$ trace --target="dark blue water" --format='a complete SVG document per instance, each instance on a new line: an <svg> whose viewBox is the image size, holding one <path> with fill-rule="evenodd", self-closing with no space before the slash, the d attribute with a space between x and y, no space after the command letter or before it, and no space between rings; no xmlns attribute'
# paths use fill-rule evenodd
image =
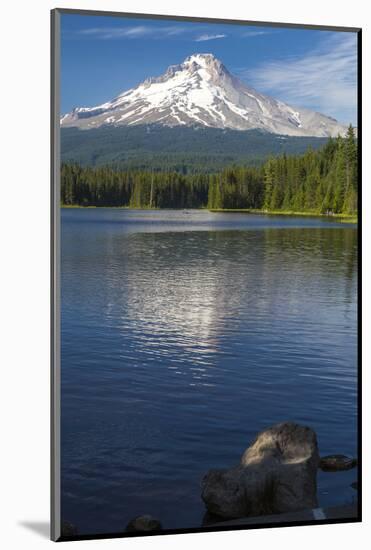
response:
<svg viewBox="0 0 371 550"><path fill-rule="evenodd" d="M207 469L234 465L259 430L286 419L309 425L317 431L321 453L356 453L356 308L357 232L354 226L313 218L290 218L235 214L214 214L203 211L135 211L110 209L62 210L62 517L78 526L80 533L120 531L134 515L151 514L159 518L166 528L200 527L205 509L200 497L200 481ZM320 505L339 504L351 501L355 492L348 486L355 478L355 471L319 475Z"/></svg>

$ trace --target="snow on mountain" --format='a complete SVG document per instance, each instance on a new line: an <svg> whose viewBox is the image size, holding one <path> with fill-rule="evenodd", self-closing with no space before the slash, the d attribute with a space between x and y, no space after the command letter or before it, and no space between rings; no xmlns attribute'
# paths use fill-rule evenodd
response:
<svg viewBox="0 0 371 550"><path fill-rule="evenodd" d="M288 135L325 137L345 134L346 128L331 117L303 108L294 108L282 102L259 93L231 74L221 62L211 54L195 54L186 58L182 64L170 66L162 76L147 79L135 88L122 93L111 101L94 107L80 107L63 116L60 121L62 127L78 127L82 129L96 128L103 125L118 125L158 124L169 126L200 126L238 130L261 129L271 133Z"/></svg>

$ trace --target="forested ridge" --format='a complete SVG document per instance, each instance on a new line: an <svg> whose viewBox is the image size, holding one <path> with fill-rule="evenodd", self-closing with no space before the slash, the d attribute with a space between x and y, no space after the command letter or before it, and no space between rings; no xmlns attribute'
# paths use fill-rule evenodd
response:
<svg viewBox="0 0 371 550"><path fill-rule="evenodd" d="M92 167L63 163L61 169L61 200L63 205L94 206L117 206L139 208L187 208L280 210L300 212L337 213L355 213L357 209L357 142L353 128L350 125L346 137L330 138L322 149L318 150L309 149L301 156L289 156L285 154L270 158L260 166L243 166L231 165L215 173L191 173L185 174L181 171L152 169L148 170L116 169L112 166Z"/></svg>
<svg viewBox="0 0 371 550"><path fill-rule="evenodd" d="M158 125L136 125L112 127L104 126L87 130L82 130L75 128L61 128L61 153L62 163L76 163L82 166L93 167L111 166L117 170L158 171L173 171L185 174L204 173L215 173L232 164L240 166L257 166L266 161L268 157L282 154L297 155L303 154L308 148L318 149L326 143L327 138L288 136L272 134L259 130L250 130L244 131L203 127L191 127L183 126L169 127Z"/></svg>

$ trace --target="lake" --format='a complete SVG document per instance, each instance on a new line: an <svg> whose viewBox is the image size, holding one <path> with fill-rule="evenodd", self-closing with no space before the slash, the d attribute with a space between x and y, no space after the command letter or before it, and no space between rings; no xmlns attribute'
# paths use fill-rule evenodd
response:
<svg viewBox="0 0 371 550"><path fill-rule="evenodd" d="M357 455L357 227L321 218L269 216L202 211L103 209L62 209L61 314L62 384L62 517L78 526L80 534L118 532L136 515L151 514L160 519L165 528L192 528L201 526L205 509L200 496L200 481L208 469L233 466L259 431L285 419L310 425L317 433L321 455L339 453ZM353 500L355 493L349 484L356 479L355 469L347 472L319 474L318 487L320 505L342 504Z"/></svg>

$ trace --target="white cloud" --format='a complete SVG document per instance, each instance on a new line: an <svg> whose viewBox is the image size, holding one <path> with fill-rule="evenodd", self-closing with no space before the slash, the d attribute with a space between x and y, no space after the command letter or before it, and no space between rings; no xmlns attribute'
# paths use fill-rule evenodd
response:
<svg viewBox="0 0 371 550"><path fill-rule="evenodd" d="M253 37L262 35L271 34L272 31L249 31L242 33L241 37Z"/></svg>
<svg viewBox="0 0 371 550"><path fill-rule="evenodd" d="M217 39L225 38L226 34L202 34L194 38L189 35L190 32L194 32L194 28L188 27L182 27L178 25L160 26L159 27L150 25L139 25L131 27L100 27L84 29L78 32L78 34L99 39L120 39L124 38L128 39L141 38L150 38L154 39L167 38L179 35L188 34L189 39L199 42Z"/></svg>
<svg viewBox="0 0 371 550"><path fill-rule="evenodd" d="M85 29L78 31L80 35L90 36L95 38L102 39L138 38L142 37L153 38L159 38L172 36L182 34L185 30L184 28L176 25L172 26L155 27L148 25L137 25L139 26L127 27L101 27Z"/></svg>
<svg viewBox="0 0 371 550"><path fill-rule="evenodd" d="M352 33L338 33L326 37L320 45L303 56L298 56L266 62L261 65L249 70L244 69L239 71L240 76L261 91L267 93L292 105L310 108L331 116L344 123L356 122L357 94L357 54L356 35Z"/></svg>
<svg viewBox="0 0 371 550"><path fill-rule="evenodd" d="M224 34L205 34L198 36L195 40L196 42L200 42L212 40L225 38L228 35Z"/></svg>

